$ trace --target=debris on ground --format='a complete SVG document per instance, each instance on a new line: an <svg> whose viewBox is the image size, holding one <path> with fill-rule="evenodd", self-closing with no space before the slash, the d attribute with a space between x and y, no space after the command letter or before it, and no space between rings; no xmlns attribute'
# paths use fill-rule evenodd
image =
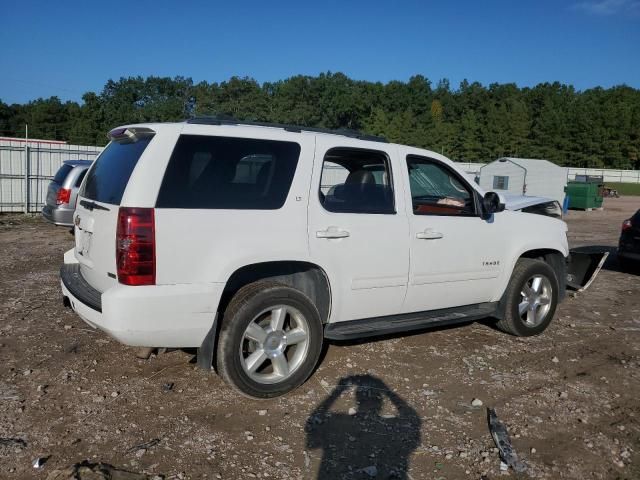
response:
<svg viewBox="0 0 640 480"><path fill-rule="evenodd" d="M37 469L41 469L50 457L51 456L45 456L43 457L39 457L33 460L32 464L33 468Z"/></svg>
<svg viewBox="0 0 640 480"><path fill-rule="evenodd" d="M162 386L162 391L166 393L172 391L175 385L174 382L167 382L169 383L164 383Z"/></svg>
<svg viewBox="0 0 640 480"><path fill-rule="evenodd" d="M160 439L156 438L147 442L136 445L127 450L127 453L130 453L135 452L141 450L147 450L159 444L160 443Z"/></svg>
<svg viewBox="0 0 640 480"><path fill-rule="evenodd" d="M47 476L46 480L161 480L165 478L163 475L148 475L120 469L106 463L91 463L87 461L82 462L74 465L63 470L54 470Z"/></svg>
<svg viewBox="0 0 640 480"><path fill-rule="evenodd" d="M27 444L23 439L19 438L0 438L0 447L13 447L21 449L26 447L28 445Z"/></svg>
<svg viewBox="0 0 640 480"><path fill-rule="evenodd" d="M506 425L499 420L496 414L495 409L487 408L487 413L489 429L497 448L498 448L501 460L517 472L525 472L526 466L523 462L519 460L518 456L511 444L511 443Z"/></svg>

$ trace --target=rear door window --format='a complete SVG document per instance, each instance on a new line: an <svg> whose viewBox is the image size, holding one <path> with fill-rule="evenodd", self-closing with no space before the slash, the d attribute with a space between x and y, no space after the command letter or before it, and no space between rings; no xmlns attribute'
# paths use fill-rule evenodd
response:
<svg viewBox="0 0 640 480"><path fill-rule="evenodd" d="M395 210L389 163L385 153L377 151L341 147L329 150L324 158L319 195L320 202L327 211L342 213L394 214Z"/></svg>
<svg viewBox="0 0 640 480"><path fill-rule="evenodd" d="M139 159L153 137L147 136L132 142L121 142L113 141L108 145L89 170L80 195L85 198L96 201L115 205L119 205L130 177Z"/></svg>
<svg viewBox="0 0 640 480"><path fill-rule="evenodd" d="M61 185L64 181L69 172L74 168L72 166L67 164L63 164L59 169L55 175L53 179L54 182Z"/></svg>
<svg viewBox="0 0 640 480"><path fill-rule="evenodd" d="M177 143L164 176L156 204L157 208L232 209L253 209L260 210L281 208L286 200L294 175L300 153L300 144L289 142L226 137L191 135L182 135Z"/></svg>

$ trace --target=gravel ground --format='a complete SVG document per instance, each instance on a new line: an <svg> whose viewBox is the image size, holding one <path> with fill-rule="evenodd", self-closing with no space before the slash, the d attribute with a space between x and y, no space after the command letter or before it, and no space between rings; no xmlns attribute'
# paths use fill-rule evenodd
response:
<svg viewBox="0 0 640 480"><path fill-rule="evenodd" d="M565 300L548 330L540 337L521 339L499 333L487 322L371 341L329 345L320 366L310 380L293 394L270 401L254 401L238 397L215 375L194 369L194 352L177 350L140 361L134 351L86 325L62 304L57 273L63 252L73 245L67 229L52 226L37 217L0 216L0 407L0 478L68 478L69 474L57 471L83 461L103 462L128 471L172 478L291 478L354 479L365 478L450 479L483 478L601 478L640 479L640 276L618 272L613 257L587 292ZM621 222L640 206L638 199L607 199L604 211L570 212L567 219L572 245L616 246ZM525 473L500 472L500 461L487 428L486 406L495 407L500 419L508 426L514 447L526 464ZM31 462L38 457L49 457L42 468L34 469Z"/></svg>

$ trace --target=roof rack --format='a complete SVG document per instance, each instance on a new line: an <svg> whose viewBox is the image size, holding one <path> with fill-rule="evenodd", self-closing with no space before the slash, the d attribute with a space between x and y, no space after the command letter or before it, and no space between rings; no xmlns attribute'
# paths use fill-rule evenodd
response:
<svg viewBox="0 0 640 480"><path fill-rule="evenodd" d="M338 129L334 130L330 129L315 127L307 127L294 125L275 123L237 120L231 117L223 116L198 116L187 119L185 123L207 125L241 125L265 127L280 128L284 129L285 131L298 133L303 132L310 132L337 135L364 140L377 142L388 143L386 138L379 136L365 134L356 130L348 129Z"/></svg>

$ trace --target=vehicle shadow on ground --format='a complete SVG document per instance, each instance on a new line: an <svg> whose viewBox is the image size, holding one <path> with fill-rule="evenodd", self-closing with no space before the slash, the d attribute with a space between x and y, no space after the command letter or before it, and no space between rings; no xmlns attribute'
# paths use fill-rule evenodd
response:
<svg viewBox="0 0 640 480"><path fill-rule="evenodd" d="M415 410L378 378L370 375L359 375L342 378L330 394L314 410L308 418L305 426L306 438L306 448L310 450L321 450L321 459L316 478L320 480L371 478L383 478L406 479L410 455L420 445L421 439L420 431L421 421Z"/></svg>

